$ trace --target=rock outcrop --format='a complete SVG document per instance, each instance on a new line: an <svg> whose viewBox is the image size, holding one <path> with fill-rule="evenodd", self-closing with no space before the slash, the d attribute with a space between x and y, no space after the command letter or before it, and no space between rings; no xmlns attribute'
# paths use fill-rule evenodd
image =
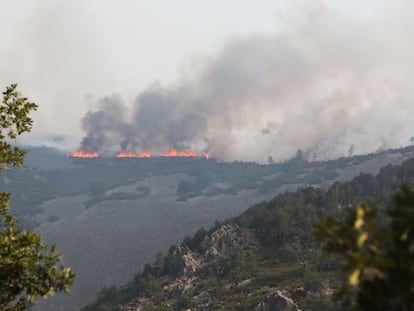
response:
<svg viewBox="0 0 414 311"><path fill-rule="evenodd" d="M202 243L203 255L204 262L208 262L220 256L228 254L236 248L239 248L243 250L251 250L256 248L258 244L257 240L253 232L242 229L238 226L233 224L227 224L222 226L212 233L210 236L208 235L205 237Z"/></svg>
<svg viewBox="0 0 414 311"><path fill-rule="evenodd" d="M197 275L198 270L219 259L227 256L236 250L250 251L255 249L260 245L253 232L243 229L234 224L226 224L221 226L211 234L207 234L202 241L201 246L201 251L194 251L186 246L179 246L172 250L170 255L174 263L175 271L174 276L167 276L162 278L162 292L159 296L165 300L165 305L172 305L174 301L174 297L179 297L183 295L192 296L192 300L199 300L201 305L205 304L208 311L208 302L211 298L210 292L206 291L195 294L195 290L200 279ZM121 311L141 311L152 304L151 300L143 297L137 297L136 299L121 307ZM200 311L205 309L196 309Z"/></svg>
<svg viewBox="0 0 414 311"><path fill-rule="evenodd" d="M288 307L290 311L291 310L301 311L299 307L295 301L290 297L288 292L286 291L276 290L276 292L267 297L267 299L256 306L253 311L279 311L286 310Z"/></svg>

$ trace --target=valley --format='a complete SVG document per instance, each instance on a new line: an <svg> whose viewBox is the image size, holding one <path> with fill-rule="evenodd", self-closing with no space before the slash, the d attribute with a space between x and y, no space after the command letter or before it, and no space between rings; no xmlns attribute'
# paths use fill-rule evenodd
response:
<svg viewBox="0 0 414 311"><path fill-rule="evenodd" d="M413 148L391 150L381 153L323 162L309 163L300 159L293 159L282 164L230 163L217 163L213 160L195 159L73 159L47 149L30 151L25 166L16 170L12 169L4 174L2 181L5 188L12 193L12 202L16 203L15 211L23 223L34 228L50 244L56 244L58 251L65 255L65 263L74 269L76 276L74 285L69 294L59 294L36 305L35 310L66 310L73 310L91 302L100 288L125 284L160 252L165 254L171 245L179 245L184 237L192 235L201 228L210 228L215 222L239 215L254 203L270 199L279 193L307 186L326 188L334 182L349 180L363 172L376 174L384 165L400 163L411 156Z"/></svg>

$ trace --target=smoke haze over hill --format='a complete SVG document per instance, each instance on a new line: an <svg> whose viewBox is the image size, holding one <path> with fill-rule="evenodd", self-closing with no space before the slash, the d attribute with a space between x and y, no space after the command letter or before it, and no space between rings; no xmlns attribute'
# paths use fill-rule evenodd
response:
<svg viewBox="0 0 414 311"><path fill-rule="evenodd" d="M160 0L144 1L124 0L122 4L104 0L60 2L46 0L39 2L18 3L7 1L0 3L0 21L3 43L0 49L0 84L4 86L17 81L23 94L40 105L34 116L33 135L26 139L37 145L44 135L70 136L70 140L53 138L46 145L60 144L67 149L81 148L113 154L122 150L140 152L149 148L154 155L173 147L201 152L208 149L211 155L226 160L249 160L266 161L269 155L275 160L283 160L295 154L298 149L308 152L308 156L323 159L346 155L352 144L356 153L372 152L378 148L406 146L414 135L412 74L414 45L412 41L414 4L407 0L328 1L318 0L276 1L264 0L259 4L237 0L200 2L182 0L174 4Z"/></svg>
<svg viewBox="0 0 414 311"><path fill-rule="evenodd" d="M400 1L398 6L387 7L387 12L365 20L344 16L316 0L284 16L284 29L272 35L255 34L230 39L222 48L196 68L192 75L173 86L164 86L156 82L139 94L133 103L125 103L118 94L100 99L98 110L87 113L81 123L87 135L82 142L82 150L149 150L162 151L170 147L208 150L217 157L228 160L263 160L270 156L279 160L292 156L299 148L319 158L324 158L345 155L352 144L359 153L393 146L406 145L413 134L414 90L410 85L413 66L414 45L411 39L414 24L408 12L413 12L414 5L407 1Z"/></svg>

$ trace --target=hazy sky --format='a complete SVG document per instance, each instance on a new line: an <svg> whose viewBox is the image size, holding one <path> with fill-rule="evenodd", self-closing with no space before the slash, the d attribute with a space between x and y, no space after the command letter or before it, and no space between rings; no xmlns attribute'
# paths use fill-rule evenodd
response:
<svg viewBox="0 0 414 311"><path fill-rule="evenodd" d="M156 82L165 87L174 87L188 80L197 79L199 70L216 58L229 42L251 36L285 36L292 29L285 26L299 21L304 7L328 7L341 15L357 21L364 27L364 22L384 12L384 6L392 6L393 1L301 1L281 0L277 1L217 0L202 1L194 0L121 0L76 0L72 1L44 0L2 0L0 4L0 30L1 34L0 57L0 85L2 89L13 81L19 83L21 92L39 104L39 110L35 115L34 133L50 133L74 135L78 143L82 137L81 120L88 110L96 109L100 98L116 93L120 95L128 107L140 93ZM403 6L410 1L397 0L398 6Z"/></svg>

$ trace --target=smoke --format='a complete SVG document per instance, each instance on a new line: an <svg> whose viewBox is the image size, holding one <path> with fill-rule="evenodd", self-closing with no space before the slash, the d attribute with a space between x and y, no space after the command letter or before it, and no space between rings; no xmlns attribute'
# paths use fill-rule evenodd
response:
<svg viewBox="0 0 414 311"><path fill-rule="evenodd" d="M81 141L82 150L90 152L93 151L100 150L104 147L109 144L119 143L124 136L128 134L129 126L125 121L125 108L119 95L112 95L112 96L104 98L100 100L100 110L95 112L87 112L82 121L82 129L89 134Z"/></svg>
<svg viewBox="0 0 414 311"><path fill-rule="evenodd" d="M209 150L211 154L224 160L247 160L264 161L270 156L277 161L293 156L299 148L319 159L345 156L352 144L358 154L378 149L406 145L414 132L414 90L410 82L414 67L414 44L411 39L414 28L412 17L414 6L410 1L395 1L373 17L356 19L342 14L319 1L310 1L283 17L283 30L271 35L255 34L230 39L222 48L198 65L191 77L169 87L157 83L148 87L131 104L114 95L99 101L97 110L86 114L81 123L86 134L82 142L81 149L98 151L125 150L134 151L151 150L158 153L172 147L180 149L190 148L196 151Z"/></svg>

